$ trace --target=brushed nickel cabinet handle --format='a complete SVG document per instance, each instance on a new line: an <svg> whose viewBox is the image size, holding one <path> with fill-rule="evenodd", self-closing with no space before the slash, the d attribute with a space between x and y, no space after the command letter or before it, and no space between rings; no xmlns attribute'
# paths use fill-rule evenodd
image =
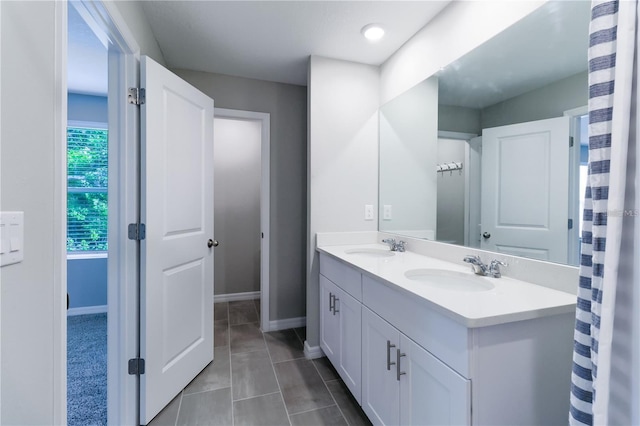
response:
<svg viewBox="0 0 640 426"><path fill-rule="evenodd" d="M395 345L391 344L390 340L387 340L387 370L390 371L391 367L391 365L395 365L396 364L395 362L391 362L390 356L391 348L395 348Z"/></svg>
<svg viewBox="0 0 640 426"><path fill-rule="evenodd" d="M397 380L400 381L400 376L406 374L406 372L401 372L400 369L400 358L406 356L406 354L402 353L401 353L400 349L397 349L397 362L396 366Z"/></svg>

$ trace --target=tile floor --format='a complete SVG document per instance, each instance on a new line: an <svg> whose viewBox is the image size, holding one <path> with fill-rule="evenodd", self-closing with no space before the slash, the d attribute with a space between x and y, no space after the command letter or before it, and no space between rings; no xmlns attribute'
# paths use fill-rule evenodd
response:
<svg viewBox="0 0 640 426"><path fill-rule="evenodd" d="M205 368L150 424L154 426L165 425L275 425L371 425L366 416L326 358L306 360L303 352L304 328L262 333L259 328L259 300L214 304L214 362Z"/></svg>

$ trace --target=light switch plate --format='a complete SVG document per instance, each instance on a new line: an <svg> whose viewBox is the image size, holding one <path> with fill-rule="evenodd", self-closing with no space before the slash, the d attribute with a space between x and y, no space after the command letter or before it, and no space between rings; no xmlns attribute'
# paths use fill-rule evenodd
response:
<svg viewBox="0 0 640 426"><path fill-rule="evenodd" d="M365 205L365 220L373 220L374 216L373 211L373 205Z"/></svg>
<svg viewBox="0 0 640 426"><path fill-rule="evenodd" d="M392 205L384 205L383 208L383 220L391 220L392 218Z"/></svg>
<svg viewBox="0 0 640 426"><path fill-rule="evenodd" d="M14 212L0 212L0 245L1 249L0 258L0 266L14 264L23 261L24 255L24 212Z"/></svg>

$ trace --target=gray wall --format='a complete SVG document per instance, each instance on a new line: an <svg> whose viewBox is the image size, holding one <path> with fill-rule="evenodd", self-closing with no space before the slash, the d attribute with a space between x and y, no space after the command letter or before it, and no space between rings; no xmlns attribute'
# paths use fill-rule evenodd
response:
<svg viewBox="0 0 640 426"><path fill-rule="evenodd" d="M76 308L107 305L107 257L102 258L79 258L67 260L67 290L70 296L70 308Z"/></svg>
<svg viewBox="0 0 640 426"><path fill-rule="evenodd" d="M564 111L587 105L588 99L588 80L586 71L512 98L497 104L482 109L482 129L511 124L551 118L562 116Z"/></svg>
<svg viewBox="0 0 640 426"><path fill-rule="evenodd" d="M564 111L587 105L588 98L587 85L587 72L582 72L540 88L481 109L477 109L454 106L439 105L438 112L438 130L471 133L481 135L482 129L492 127L551 118L562 116Z"/></svg>
<svg viewBox="0 0 640 426"><path fill-rule="evenodd" d="M67 115L68 120L98 122L108 123L108 114L107 97L72 93L68 93L67 98L68 102L67 104L68 108Z"/></svg>
<svg viewBox="0 0 640 426"><path fill-rule="evenodd" d="M215 197L214 210L214 235L221 245L214 250L214 295L220 295L260 291L261 241L261 214L260 210L261 186L261 123L236 120L217 117L214 121L214 193Z"/></svg>
<svg viewBox="0 0 640 426"><path fill-rule="evenodd" d="M271 142L270 177L271 194L270 201L270 319L275 320L305 316L306 220L306 171L307 100L306 87L193 71L177 69L172 71L214 99L215 107L270 113Z"/></svg>
<svg viewBox="0 0 640 426"><path fill-rule="evenodd" d="M478 109L455 106L443 105L438 105L438 130L455 132L468 133L479 135L481 134L482 127L481 120L481 111Z"/></svg>

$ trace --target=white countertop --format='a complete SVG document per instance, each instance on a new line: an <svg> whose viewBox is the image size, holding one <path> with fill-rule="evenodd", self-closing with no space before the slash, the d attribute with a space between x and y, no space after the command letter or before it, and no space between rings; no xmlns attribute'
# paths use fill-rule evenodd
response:
<svg viewBox="0 0 640 426"><path fill-rule="evenodd" d="M469 265L460 260L459 264L449 262L417 254L410 251L402 253L397 252L391 257L378 258L346 253L347 250L369 248L388 250L388 246L380 244L359 244L357 245L342 245L320 246L317 250L355 267L365 274L389 286L418 297L435 310L470 328L487 326L571 312L575 312L576 296L572 294L504 276L500 278L483 277L473 274ZM443 269L468 273L470 277L489 281L495 287L484 291L457 291L434 287L424 283L407 278L404 274L407 270L422 268Z"/></svg>

